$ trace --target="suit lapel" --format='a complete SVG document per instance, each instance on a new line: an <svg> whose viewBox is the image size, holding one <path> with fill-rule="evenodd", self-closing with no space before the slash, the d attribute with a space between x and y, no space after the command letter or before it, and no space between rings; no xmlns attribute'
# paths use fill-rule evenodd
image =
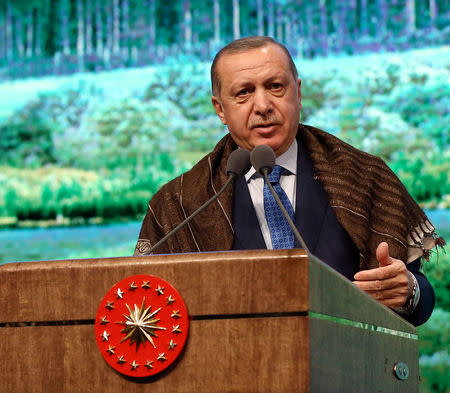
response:
<svg viewBox="0 0 450 393"><path fill-rule="evenodd" d="M297 228L304 240L310 251L314 253L317 246L321 231L326 215L328 204L328 198L320 183L314 179L314 170L313 165L305 149L298 139L297 173L295 223ZM295 248L301 247L296 240L295 241Z"/></svg>
<svg viewBox="0 0 450 393"><path fill-rule="evenodd" d="M262 234L246 181L244 176L241 176L234 181L233 208L233 216L234 240L232 249L238 250L265 249L266 245Z"/></svg>

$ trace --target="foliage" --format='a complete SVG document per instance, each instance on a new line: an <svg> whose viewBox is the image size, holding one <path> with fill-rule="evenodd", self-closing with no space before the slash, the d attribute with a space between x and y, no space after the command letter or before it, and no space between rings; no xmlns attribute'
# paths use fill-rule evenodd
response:
<svg viewBox="0 0 450 393"><path fill-rule="evenodd" d="M421 392L428 393L449 393L449 374L450 356L448 351L438 351L429 356L425 356L421 358Z"/></svg>
<svg viewBox="0 0 450 393"><path fill-rule="evenodd" d="M450 332L448 328L450 321L450 311L447 307L447 311L439 307L434 310L432 315L425 325L419 327L418 331L420 339L420 345L421 363L425 356L430 356L434 353L446 350L450 350Z"/></svg>
<svg viewBox="0 0 450 393"><path fill-rule="evenodd" d="M84 218L101 217L105 218L140 217L151 195L156 189L156 184L169 179L151 171L147 173L148 180L138 188L129 182L128 174L117 172L95 172L64 168L64 169L49 167L44 169L34 170L20 170L9 168L2 168L0 179L0 210L4 216L15 216L20 220L38 219L43 220L61 220L65 217L70 218Z"/></svg>

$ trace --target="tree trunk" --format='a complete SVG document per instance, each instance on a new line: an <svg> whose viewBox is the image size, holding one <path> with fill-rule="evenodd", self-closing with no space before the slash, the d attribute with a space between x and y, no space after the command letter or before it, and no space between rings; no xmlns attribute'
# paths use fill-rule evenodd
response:
<svg viewBox="0 0 450 393"><path fill-rule="evenodd" d="M236 39L240 38L240 17L239 0L233 0L233 35L234 39Z"/></svg>
<svg viewBox="0 0 450 393"><path fill-rule="evenodd" d="M93 52L93 21L92 16L93 12L92 7L92 2L87 0L86 4L85 15L86 15L85 20L86 20L85 27L85 31L86 53L90 56Z"/></svg>
<svg viewBox="0 0 450 393"><path fill-rule="evenodd" d="M35 56L40 57L42 54L42 25L40 13L38 8L34 8L35 29L35 39L34 50Z"/></svg>
<svg viewBox="0 0 450 393"><path fill-rule="evenodd" d="M275 32L274 23L274 6L273 1L275 0L268 0L267 7L268 5L268 36L273 37L274 37Z"/></svg>
<svg viewBox="0 0 450 393"><path fill-rule="evenodd" d="M156 13L155 0L148 0L147 7L147 15L148 35L147 44L149 53L156 53L155 47L156 45Z"/></svg>
<svg viewBox="0 0 450 393"><path fill-rule="evenodd" d="M112 50L114 54L118 54L120 51L120 15L119 0L113 0L113 39L112 46L113 44Z"/></svg>
<svg viewBox="0 0 450 393"><path fill-rule="evenodd" d="M122 0L122 24L121 35L122 37L120 46L121 46L122 51L122 55L124 59L128 60L129 58L130 29L129 26L130 26L129 19L129 5L128 0Z"/></svg>
<svg viewBox="0 0 450 393"><path fill-rule="evenodd" d="M6 25L5 16L3 12L3 9L0 8L0 59L6 59L6 34L5 29Z"/></svg>
<svg viewBox="0 0 450 393"><path fill-rule="evenodd" d="M436 20L438 11L437 7L437 3L436 0L429 0L429 10L430 20L430 24L434 29L436 26Z"/></svg>
<svg viewBox="0 0 450 393"><path fill-rule="evenodd" d="M8 60L12 60L14 55L13 50L13 26L12 13L11 6L8 1L6 5L6 24L5 28L6 32L6 56Z"/></svg>
<svg viewBox="0 0 450 393"><path fill-rule="evenodd" d="M358 37L359 31L359 27L357 21L357 0L348 0L349 5L349 9L346 12L346 18L347 24L350 28L348 30L350 36L349 37L349 43L353 43L356 38Z"/></svg>
<svg viewBox="0 0 450 393"><path fill-rule="evenodd" d="M220 27L220 5L219 0L214 0L213 5L213 9L214 29L214 41L215 47L219 45L221 40Z"/></svg>
<svg viewBox="0 0 450 393"><path fill-rule="evenodd" d="M95 3L95 15L96 37L96 52L98 57L102 57L103 53L103 31L102 12L100 2L102 0L96 0Z"/></svg>
<svg viewBox="0 0 450 393"><path fill-rule="evenodd" d="M17 57L22 59L23 58L25 53L23 32L22 15L18 15L19 11L18 10L15 20L15 41L16 45Z"/></svg>
<svg viewBox="0 0 450 393"><path fill-rule="evenodd" d="M320 14L321 36L321 42L322 50L324 54L328 53L328 20L326 4L326 0L320 0Z"/></svg>
<svg viewBox="0 0 450 393"><path fill-rule="evenodd" d="M361 0L360 7L361 5L360 20L360 34L363 36L368 35L368 17L367 0Z"/></svg>
<svg viewBox="0 0 450 393"><path fill-rule="evenodd" d="M70 49L69 26L70 5L70 1L65 0L60 3L59 13L60 11L61 31L61 41L62 51L65 56L69 56L71 51Z"/></svg>
<svg viewBox="0 0 450 393"><path fill-rule="evenodd" d="M306 9L306 41L306 53L307 57L311 57L313 55L314 39L314 25L313 20L312 3L308 2L307 1L305 5Z"/></svg>
<svg viewBox="0 0 450 393"><path fill-rule="evenodd" d="M345 48L348 42L348 33L346 16L348 15L349 10L347 7L347 0L340 0L339 3L339 35L341 39L341 49Z"/></svg>
<svg viewBox="0 0 450 393"><path fill-rule="evenodd" d="M77 22L77 52L79 71L84 71L84 56L85 52L84 31L84 13L83 0L77 0L76 4Z"/></svg>
<svg viewBox="0 0 450 393"><path fill-rule="evenodd" d="M416 28L415 5L415 0L406 0L406 6L405 4L406 9L407 29L406 29L409 34L411 34L415 32Z"/></svg>
<svg viewBox="0 0 450 393"><path fill-rule="evenodd" d="M277 4L276 15L277 24L276 33L277 40L280 42L283 42L283 25L282 6L281 4Z"/></svg>
<svg viewBox="0 0 450 393"><path fill-rule="evenodd" d="M192 15L191 11L190 0L183 0L183 23L184 29L183 27L184 35L184 44L186 51L190 51L192 47Z"/></svg>
<svg viewBox="0 0 450 393"><path fill-rule="evenodd" d="M387 1L385 0L378 0L378 5L377 7L379 11L378 17L377 30L377 34L376 34L379 39L386 37L387 33L387 28L388 8Z"/></svg>
<svg viewBox="0 0 450 393"><path fill-rule="evenodd" d="M258 33L256 33L260 36L263 36L264 34L264 17L263 4L263 0L257 0L257 17Z"/></svg>

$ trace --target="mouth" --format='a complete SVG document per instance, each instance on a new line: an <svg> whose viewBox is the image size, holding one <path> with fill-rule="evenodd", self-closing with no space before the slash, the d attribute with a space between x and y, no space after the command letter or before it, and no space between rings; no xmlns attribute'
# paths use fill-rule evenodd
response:
<svg viewBox="0 0 450 393"><path fill-rule="evenodd" d="M260 123L252 126L252 129L255 130L265 132L270 132L274 130L279 124L277 123Z"/></svg>
<svg viewBox="0 0 450 393"><path fill-rule="evenodd" d="M279 123L275 123L271 122L272 123L258 123L253 125L252 128L268 128L279 125Z"/></svg>

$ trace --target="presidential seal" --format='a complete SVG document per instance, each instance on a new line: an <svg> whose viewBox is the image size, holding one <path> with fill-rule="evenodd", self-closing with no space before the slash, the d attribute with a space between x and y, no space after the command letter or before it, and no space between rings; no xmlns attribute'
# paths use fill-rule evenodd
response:
<svg viewBox="0 0 450 393"><path fill-rule="evenodd" d="M181 296L175 288L163 279L149 275L136 275L127 278L114 285L100 303L95 320L95 334L98 347L106 362L118 372L133 377L147 377L160 373L174 363L182 351L187 339L189 327L189 320L187 308Z"/></svg>

